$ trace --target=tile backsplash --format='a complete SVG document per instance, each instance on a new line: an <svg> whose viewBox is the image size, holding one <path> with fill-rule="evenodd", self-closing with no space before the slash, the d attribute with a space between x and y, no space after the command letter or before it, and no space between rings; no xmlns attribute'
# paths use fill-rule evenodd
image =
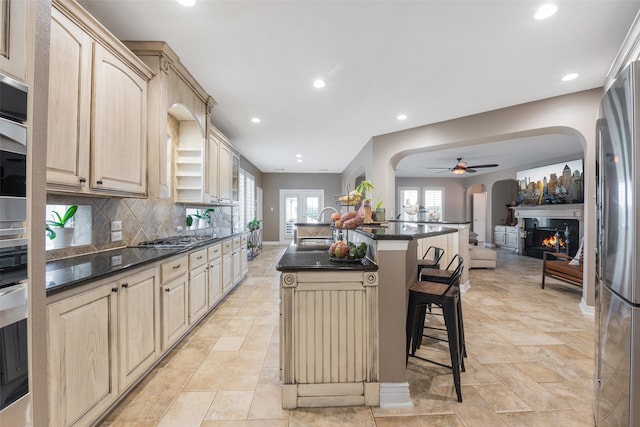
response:
<svg viewBox="0 0 640 427"><path fill-rule="evenodd" d="M183 234L206 233L214 233L220 235L229 234L232 229L232 222L233 208L229 206L214 206L215 210L211 215L212 228L195 230L185 230L186 208L202 209L202 207L183 204L175 204L169 199L104 198L83 197L71 195L59 195L49 194L46 199L48 204L92 206L92 229L91 244L47 251L47 259L49 260L96 252L129 245L134 245L142 241L150 240ZM111 221L122 221L122 241L111 242Z"/></svg>

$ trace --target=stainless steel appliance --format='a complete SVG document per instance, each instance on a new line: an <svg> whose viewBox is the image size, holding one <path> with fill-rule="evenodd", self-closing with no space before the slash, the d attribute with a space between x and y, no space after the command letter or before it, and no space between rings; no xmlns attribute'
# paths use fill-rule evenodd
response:
<svg viewBox="0 0 640 427"><path fill-rule="evenodd" d="M0 74L0 239L16 238L24 233L23 223L27 216L26 186L27 156L27 128L24 124L27 118L27 110L26 103L28 86ZM16 245L26 244L25 241L15 241ZM6 247L11 243L3 242L0 247Z"/></svg>
<svg viewBox="0 0 640 427"><path fill-rule="evenodd" d="M0 425L31 425L31 401L29 392L28 353L28 328L27 324L28 306L27 264L28 240L25 236L26 231L23 224L27 217L27 128L25 124L27 120L27 86L6 76L0 74Z"/></svg>
<svg viewBox="0 0 640 427"><path fill-rule="evenodd" d="M640 426L640 198L640 81L640 63L633 63L624 70L604 96L601 103L601 116L597 124L597 186L596 195L597 217L596 272L597 283L596 296L596 315L595 418L597 426Z"/></svg>
<svg viewBox="0 0 640 427"><path fill-rule="evenodd" d="M0 289L0 425L26 425L29 418L29 408L30 402L28 380L27 307L27 283L23 283Z"/></svg>

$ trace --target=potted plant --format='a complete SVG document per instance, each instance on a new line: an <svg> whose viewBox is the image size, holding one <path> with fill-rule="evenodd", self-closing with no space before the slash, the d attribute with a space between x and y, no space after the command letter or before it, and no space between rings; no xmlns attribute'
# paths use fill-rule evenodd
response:
<svg viewBox="0 0 640 427"><path fill-rule="evenodd" d="M356 188L356 191L361 194L363 201L365 201L366 203L367 193L368 193L375 188L372 182L368 180L364 180L360 182ZM370 198L369 201L370 203Z"/></svg>
<svg viewBox="0 0 640 427"><path fill-rule="evenodd" d="M375 211L376 221L383 222L385 221L385 208L382 207L383 201L379 199L376 205Z"/></svg>
<svg viewBox="0 0 640 427"><path fill-rule="evenodd" d="M187 215L185 223L188 228L193 229L204 228L208 227L211 219L211 213L216 210L213 208L208 208L201 214L198 209L194 214ZM198 219L198 223L194 222L194 217Z"/></svg>
<svg viewBox="0 0 640 427"><path fill-rule="evenodd" d="M256 218L252 219L247 225L247 228L250 230L248 231L253 231L259 229L260 227L260 223L261 221Z"/></svg>
<svg viewBox="0 0 640 427"><path fill-rule="evenodd" d="M54 249L68 247L72 244L74 230L71 228L65 228L66 224L73 218L78 208L77 205L71 205L62 216L58 212L54 211L52 213L53 220L46 221L45 228L49 239L53 241ZM54 231L53 228L58 228L58 231Z"/></svg>

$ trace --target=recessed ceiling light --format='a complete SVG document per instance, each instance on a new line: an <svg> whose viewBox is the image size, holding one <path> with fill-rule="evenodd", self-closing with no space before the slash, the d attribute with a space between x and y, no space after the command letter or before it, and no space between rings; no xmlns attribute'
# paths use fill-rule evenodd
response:
<svg viewBox="0 0 640 427"><path fill-rule="evenodd" d="M407 119L407 116L404 114L399 114L397 117L398 120L403 120Z"/></svg>
<svg viewBox="0 0 640 427"><path fill-rule="evenodd" d="M179 4L183 6L190 7L194 6L196 2L196 0L176 0Z"/></svg>
<svg viewBox="0 0 640 427"><path fill-rule="evenodd" d="M261 121L261 119L257 117L253 117L251 120L251 122L256 123L260 123Z"/></svg>
<svg viewBox="0 0 640 427"><path fill-rule="evenodd" d="M563 76L561 80L567 82L565 81L570 81L576 79L579 75L576 73L571 73L564 76Z"/></svg>
<svg viewBox="0 0 640 427"><path fill-rule="evenodd" d="M303 161L303 160L299 158L298 160L297 158L297 162L299 163L302 163Z"/></svg>
<svg viewBox="0 0 640 427"><path fill-rule="evenodd" d="M318 79L313 82L313 86L318 89L323 88L326 86L326 82L325 81L321 79Z"/></svg>
<svg viewBox="0 0 640 427"><path fill-rule="evenodd" d="M297 159L298 158L301 158L302 156L302 154L296 154Z"/></svg>
<svg viewBox="0 0 640 427"><path fill-rule="evenodd" d="M547 3L540 7L536 12L534 16L535 20L542 20L548 18L556 13L558 7L553 4L549 3Z"/></svg>

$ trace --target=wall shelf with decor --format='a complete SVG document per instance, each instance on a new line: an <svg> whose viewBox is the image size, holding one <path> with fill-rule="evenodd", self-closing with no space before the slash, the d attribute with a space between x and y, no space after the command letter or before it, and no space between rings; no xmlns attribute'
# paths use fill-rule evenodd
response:
<svg viewBox="0 0 640 427"><path fill-rule="evenodd" d="M247 258L251 260L253 259L262 252L263 237L262 228L257 229L249 231L248 242L247 240L248 251Z"/></svg>

